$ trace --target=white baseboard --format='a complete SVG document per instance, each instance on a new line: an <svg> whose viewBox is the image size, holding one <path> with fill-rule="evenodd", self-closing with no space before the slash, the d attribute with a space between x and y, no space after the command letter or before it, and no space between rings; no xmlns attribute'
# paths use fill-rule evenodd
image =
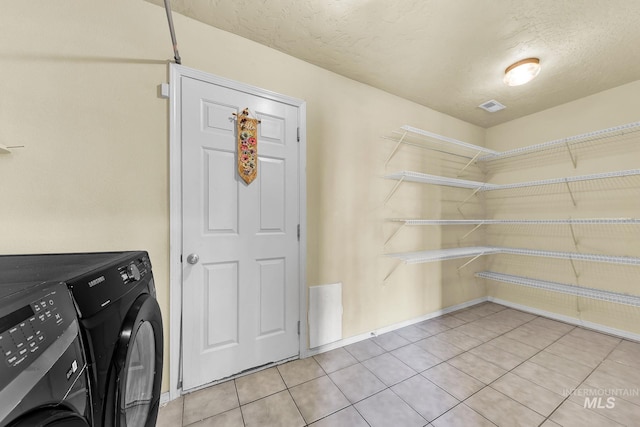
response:
<svg viewBox="0 0 640 427"><path fill-rule="evenodd" d="M640 342L640 334L636 334L631 332L609 327L598 323L586 321L577 318L543 310L501 299L489 296L488 301L523 311L571 324L615 336Z"/></svg>
<svg viewBox="0 0 640 427"><path fill-rule="evenodd" d="M394 324L362 334L357 335L328 344L306 350L299 358L304 358L329 351L373 337L427 320L455 311L459 310L488 301L487 297L482 297L464 303L449 307L412 319Z"/></svg>
<svg viewBox="0 0 640 427"><path fill-rule="evenodd" d="M171 400L170 398L170 394L167 390L167 392L162 393L160 397L160 406L162 406L169 402Z"/></svg>

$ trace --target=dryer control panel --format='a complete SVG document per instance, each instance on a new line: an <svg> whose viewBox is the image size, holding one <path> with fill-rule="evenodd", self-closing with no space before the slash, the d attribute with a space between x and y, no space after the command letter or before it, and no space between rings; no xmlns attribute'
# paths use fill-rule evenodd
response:
<svg viewBox="0 0 640 427"><path fill-rule="evenodd" d="M121 298L141 284L146 285L151 279L151 265L148 255L144 252L139 252L134 256L116 263L91 270L90 272L67 281L68 286L75 300L79 319L85 319L91 317L101 312L107 307L115 303Z"/></svg>
<svg viewBox="0 0 640 427"><path fill-rule="evenodd" d="M64 284L54 284L30 289L2 299L0 303L0 384L9 381L33 361L37 359L46 348L61 335L73 320L75 315L68 291Z"/></svg>

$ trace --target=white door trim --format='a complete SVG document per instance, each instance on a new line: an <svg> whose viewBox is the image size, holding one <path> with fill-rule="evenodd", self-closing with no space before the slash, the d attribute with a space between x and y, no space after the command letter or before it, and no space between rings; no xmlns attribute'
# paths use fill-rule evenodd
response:
<svg viewBox="0 0 640 427"><path fill-rule="evenodd" d="M307 296L306 275L307 219L306 200L306 102L253 86L216 76L211 74L172 63L169 67L170 85L169 119L170 215L170 250L169 271L170 287L169 302L170 308L169 325L170 341L169 345L170 361L170 378L169 401L181 396L181 389L179 382L182 361L181 355L182 281L182 264L180 259L182 254L182 234L181 135L182 131L180 118L181 104L181 90L180 81L183 76L188 77L298 107L300 132L299 151L299 209L300 219L299 271L300 297L299 304L300 328L299 349L301 359L309 354L307 331Z"/></svg>

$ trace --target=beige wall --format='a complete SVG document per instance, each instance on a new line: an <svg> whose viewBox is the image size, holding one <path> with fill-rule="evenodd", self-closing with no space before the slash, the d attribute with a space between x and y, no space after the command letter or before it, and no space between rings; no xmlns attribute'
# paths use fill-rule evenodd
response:
<svg viewBox="0 0 640 427"><path fill-rule="evenodd" d="M169 232L168 189L168 101L157 98L157 84L168 81L167 60L173 57L164 9L146 2L129 0L85 1L79 0L29 1L14 0L2 2L0 56L0 143L26 146L0 158L0 253L19 253L147 249L151 255L166 328L169 320L168 245ZM459 276L455 268L436 265L403 266L384 284L383 279L395 263L382 256L384 240L392 230L382 219L391 216L445 215L456 205L439 201L440 190L407 183L384 208L381 202L394 183L380 178L385 173L426 158L405 148L386 169L382 165L393 144L380 138L405 123L482 145L484 130L342 77L254 43L175 14L174 19L184 65L302 99L307 101L308 169L308 246L307 285L344 282L344 337L352 336L484 295L484 288L476 285L467 272ZM406 250L437 247L444 238L434 229L417 234L404 230L395 237L388 250ZM166 358L163 390L168 390L168 362Z"/></svg>
<svg viewBox="0 0 640 427"><path fill-rule="evenodd" d="M488 129L486 133L486 143L489 148L504 150L571 136L640 120L640 80L632 83ZM576 203L575 207L567 190L562 186L504 192L489 196L486 201L487 216L491 218L638 218L640 211L640 176L572 184ZM488 170L491 182L515 182L580 175L638 168L640 164L640 132L586 143L573 150L578 164L574 167L566 150L559 150L542 155L533 155L501 162ZM540 249L640 257L640 227L636 225L574 225L575 244L569 226L493 226L487 232L488 244ZM576 262L577 278L569 261L500 255L492 258L487 267L496 271L540 279L638 295L638 277L640 267L598 263ZM640 309L487 281L488 294L506 300L640 334Z"/></svg>

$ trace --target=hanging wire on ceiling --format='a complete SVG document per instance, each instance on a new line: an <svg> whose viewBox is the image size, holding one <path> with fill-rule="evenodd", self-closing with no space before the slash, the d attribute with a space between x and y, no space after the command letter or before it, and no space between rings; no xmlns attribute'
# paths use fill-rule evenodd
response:
<svg viewBox="0 0 640 427"><path fill-rule="evenodd" d="M171 37L173 46L175 63L181 64L181 59L177 48L177 44L174 27L172 17L170 2L170 0L164 0L165 8L167 16Z"/></svg>

